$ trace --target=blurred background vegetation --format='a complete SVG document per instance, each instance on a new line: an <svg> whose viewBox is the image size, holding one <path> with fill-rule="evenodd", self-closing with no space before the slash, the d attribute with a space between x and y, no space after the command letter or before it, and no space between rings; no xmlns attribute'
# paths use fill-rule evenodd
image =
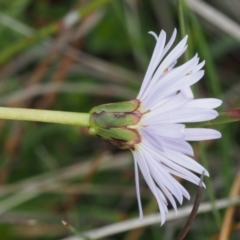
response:
<svg viewBox="0 0 240 240"><path fill-rule="evenodd" d="M198 0L186 0L181 6L177 0L97 0L93 1L89 0L0 0L0 106L33 108L80 112L87 112L95 105L129 99L136 97L155 44L154 38L147 33L152 30L158 34L162 28L167 32L169 38L174 28L178 28L178 41L186 32L189 36L188 52L181 60L182 62L198 52L201 58L206 60L205 77L193 88L199 97L217 97L224 100L222 110L240 107L240 14L240 2L232 0L226 1L210 0L205 2ZM0 120L0 236L1 240L41 239L45 240L66 239L71 235L104 226L138 216L138 210L135 193L134 172L132 157L130 151L120 151L99 139L88 135L87 129L53 124L28 122L6 121ZM240 128L238 122L230 125L215 127L223 133L222 139L212 142L194 143L195 159L208 168L211 178L205 179L208 188L203 194L203 202L214 202L218 199L239 195L239 141ZM226 209L222 210L213 207L212 211L198 215L186 239L200 240L205 239L218 240L223 231L230 231L230 239L240 239L240 208L234 207L232 213L226 215ZM170 240L174 239L182 228L187 218L182 218L167 222L162 228L157 224L120 233L103 239L116 239L133 240L137 239ZM146 215L158 211L155 200L141 178L142 201ZM76 9L80 11L82 18L73 26L67 28L64 24L65 16ZM197 187L182 181L193 197L190 202L184 201L183 205L192 204ZM63 227L62 219L72 226ZM228 217L228 224L223 220Z"/></svg>

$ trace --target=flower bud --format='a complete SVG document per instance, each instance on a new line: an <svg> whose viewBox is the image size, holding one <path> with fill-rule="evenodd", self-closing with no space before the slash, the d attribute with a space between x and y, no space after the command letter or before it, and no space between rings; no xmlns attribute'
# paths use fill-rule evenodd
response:
<svg viewBox="0 0 240 240"><path fill-rule="evenodd" d="M129 101L116 103L104 104L93 108L90 112L90 124L89 133L92 134L97 135L109 142L115 146L122 149L128 149L126 148L135 149L134 145L141 142L141 137L137 130L130 127L137 124L140 120L142 116L141 112L137 110L141 102L137 99Z"/></svg>

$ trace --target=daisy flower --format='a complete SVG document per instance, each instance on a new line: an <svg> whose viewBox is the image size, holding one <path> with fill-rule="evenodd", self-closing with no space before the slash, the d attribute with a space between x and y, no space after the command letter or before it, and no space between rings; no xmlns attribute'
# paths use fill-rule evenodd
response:
<svg viewBox="0 0 240 240"><path fill-rule="evenodd" d="M217 99L210 98L202 99L194 99L190 86L199 81L204 76L204 71L200 69L204 66L204 61L199 63L199 59L197 54L191 59L180 66L175 67L178 59L185 51L187 47L187 36L180 41L171 51L170 50L176 37L176 29L166 45L166 34L163 30L158 37L155 33L149 32L156 38L156 44L146 73L139 93L136 99L126 102L101 105L90 110L90 121L91 127L88 131L92 134L96 134L120 148L132 150L134 158L136 187L136 191L140 215L141 219L143 215L140 196L139 177L139 168L149 187L156 199L159 207L161 219L161 224L165 223L165 218L168 211L168 203L169 201L177 213L177 200L181 205L184 197L190 200L190 196L187 191L173 176L179 177L198 185L201 179L193 173L209 175L206 169L191 158L194 154L191 145L186 141L197 141L221 138L221 134L217 131L212 129L198 128L187 128L184 123L190 123L206 121L216 118L219 114L213 109L221 105L222 101Z"/></svg>
<svg viewBox="0 0 240 240"><path fill-rule="evenodd" d="M169 201L177 213L177 208L175 198L181 205L183 201L183 197L190 199L189 193L185 189L173 176L177 176L187 180L198 185L201 179L192 172L202 174L204 170L206 176L209 176L208 172L198 163L190 157L194 155L192 147L187 141L197 141L221 138L221 134L217 131L212 129L196 128L186 128L185 123L189 123L205 121L213 119L217 117L218 113L213 109L221 105L222 101L217 99L194 99L190 86L200 80L204 76L204 71L200 69L204 66L204 61L200 63L197 54L190 60L180 66L175 67L178 59L185 51L187 47L187 36L181 41L167 54L173 43L176 37L176 29L166 46L166 33L162 30L159 36L151 32L156 39L156 45L139 93L137 99L140 101L139 110L143 115L137 125L141 138L141 142L134 147L133 153L135 164L135 172L137 195L140 213L140 217L142 217L142 209L140 199L138 168L139 167L146 182L157 200L161 215L161 224L165 223L165 216L168 211L167 205Z"/></svg>

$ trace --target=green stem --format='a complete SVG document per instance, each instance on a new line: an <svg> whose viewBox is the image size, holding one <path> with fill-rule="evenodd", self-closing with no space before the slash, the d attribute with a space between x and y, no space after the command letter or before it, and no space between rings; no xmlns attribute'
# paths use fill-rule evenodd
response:
<svg viewBox="0 0 240 240"><path fill-rule="evenodd" d="M212 209L216 223L219 228L221 227L221 216L219 210L216 205L216 199L214 193L214 188L212 184L212 182L210 178L206 178L207 188L208 195L212 204ZM201 152L201 157L203 165L206 169L209 169L208 162L206 154L206 150L204 145L201 141L199 144Z"/></svg>
<svg viewBox="0 0 240 240"><path fill-rule="evenodd" d="M34 109L14 108L0 107L0 119L17 120L35 121L42 122L65 124L83 126L89 126L89 116L91 116L87 113L82 113L66 112L60 111L40 110Z"/></svg>
<svg viewBox="0 0 240 240"><path fill-rule="evenodd" d="M184 10L185 4L184 0L178 0L178 9L179 21L180 25L181 37L184 38L187 34L186 28L186 24L184 16ZM185 61L188 61L190 57L189 56L189 51L185 51L184 55L185 59Z"/></svg>
<svg viewBox="0 0 240 240"><path fill-rule="evenodd" d="M0 64L3 64L16 54L33 44L43 39L52 34L56 33L59 28L57 24L53 23L39 30L37 33L30 37L22 39L14 44L11 44L11 46L2 51L0 57Z"/></svg>
<svg viewBox="0 0 240 240"><path fill-rule="evenodd" d="M79 9L78 11L80 15L80 17L81 17L88 14L93 11L100 8L105 5L109 3L109 2L113 0L96 0L94 1L93 1L85 6Z"/></svg>
<svg viewBox="0 0 240 240"><path fill-rule="evenodd" d="M178 10L179 18L180 26L181 36L182 38L185 37L186 33L186 30L184 16L184 3L183 1L185 0L178 0Z"/></svg>
<svg viewBox="0 0 240 240"><path fill-rule="evenodd" d="M213 59L207 42L202 29L195 16L193 12L189 11L189 15L192 26L192 30L195 35L196 44L198 45L200 52L200 53L206 61L206 66L205 64L206 71L206 75L209 80L207 83L209 86L209 88L212 92L215 97L220 97L222 92L221 89L217 72L216 71Z"/></svg>

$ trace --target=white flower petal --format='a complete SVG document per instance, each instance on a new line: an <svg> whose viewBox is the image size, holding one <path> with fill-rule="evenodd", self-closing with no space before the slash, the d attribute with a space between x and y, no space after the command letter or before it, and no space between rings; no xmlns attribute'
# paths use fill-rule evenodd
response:
<svg viewBox="0 0 240 240"><path fill-rule="evenodd" d="M177 212L177 208L176 203L172 195L159 177L159 173L155 167L151 162L152 161L148 161L147 164L149 165L149 169L151 169L151 174L153 178L163 192L171 203L175 211L176 212Z"/></svg>
<svg viewBox="0 0 240 240"><path fill-rule="evenodd" d="M194 154L193 150L191 146L188 142L185 141L180 139L164 138L160 141L162 142L163 149L167 152L168 149L177 151L188 155L193 156Z"/></svg>
<svg viewBox="0 0 240 240"><path fill-rule="evenodd" d="M187 37L185 37L170 53L163 61L159 66L154 74L153 79L152 77L151 81L148 86L152 88L158 81L161 76L162 75L163 75L165 70L169 68L169 66L171 66L185 50L185 46L187 39ZM142 91L140 89L140 95L139 93L138 98L143 99L148 95L149 90L146 90L142 95ZM161 59L162 55L158 55L160 56L159 59ZM152 66L151 63L150 61L150 66ZM148 74L148 71L147 72ZM142 87L141 88L142 90Z"/></svg>
<svg viewBox="0 0 240 240"><path fill-rule="evenodd" d="M135 156L135 152L133 152L134 158L135 173L135 177L136 191L138 204L139 210L139 216L141 220L143 217L143 212L142 207L140 194L139 179L138 169L137 160L137 156Z"/></svg>
<svg viewBox="0 0 240 240"><path fill-rule="evenodd" d="M152 94L145 102L146 106L148 103L149 108L150 108L155 105L154 104L168 95L190 86L192 85L201 79L204 74L204 71L202 70L197 72L186 76L181 78L176 78L168 79L168 80L164 85L160 87L156 86L152 89Z"/></svg>
<svg viewBox="0 0 240 240"><path fill-rule="evenodd" d="M217 117L218 115L218 113L214 110L210 109L198 108L200 109L189 108L185 108L181 109L181 108L173 111L162 113L157 119L155 116L154 121L151 122L154 123L156 122L161 123L180 123L199 122L211 120Z"/></svg>
<svg viewBox="0 0 240 240"><path fill-rule="evenodd" d="M151 108L151 111L155 109L156 108L160 107L161 106L165 103L172 99L172 97L176 96L175 95L175 93L173 96L169 96L161 100L159 100L157 104ZM141 109L138 109L142 111L140 112L146 112L150 110L149 106L144 103L146 102L142 102L142 104L140 106ZM153 114L152 112L151 114Z"/></svg>
<svg viewBox="0 0 240 240"><path fill-rule="evenodd" d="M163 168L164 164L163 166L160 162L157 162L153 159L151 162L151 163L155 169L156 172L157 170L159 174L157 174L162 176L162 178L158 180L162 182L160 184L159 182L159 187L162 184L172 193L179 202L181 205L183 201L183 197L181 191L176 183L176 179L175 179Z"/></svg>
<svg viewBox="0 0 240 240"><path fill-rule="evenodd" d="M197 173L202 174L204 170L204 172L206 176L209 176L209 174L207 170L201 165L197 162L191 158L179 152L171 150L168 150L166 154L167 158L168 158L172 161L188 169Z"/></svg>
<svg viewBox="0 0 240 240"><path fill-rule="evenodd" d="M177 31L178 30L174 29L173 33L168 43L165 47L163 51L162 56L164 56L171 47L176 38L177 32Z"/></svg>
<svg viewBox="0 0 240 240"><path fill-rule="evenodd" d="M166 210L164 200L163 198L159 197L160 196L158 192L157 193L157 188L151 176L146 162L145 157L143 153L139 151L139 153L140 157L137 158L137 162L140 168L145 180L146 181L148 185L155 197L158 203L159 208L161 213L161 223L162 225L165 221L165 212Z"/></svg>
<svg viewBox="0 0 240 240"><path fill-rule="evenodd" d="M165 75L161 78L161 82L165 79L167 78L168 79L176 77L179 78L184 76L190 73L193 68L198 64L199 60L196 53L196 55L194 57L187 62L173 69L171 70L173 71L168 71L166 75ZM161 86L160 83L159 81L158 86L162 87Z"/></svg>
<svg viewBox="0 0 240 240"><path fill-rule="evenodd" d="M146 116L147 118L151 118L151 119L155 116L159 116L161 113L168 112L172 110L180 107L186 104L191 100L186 98L181 94L178 94L170 98L169 99L167 102L165 102L159 106L158 104L157 104L150 109L151 110Z"/></svg>
<svg viewBox="0 0 240 240"><path fill-rule="evenodd" d="M143 143L141 147L142 147L142 151L148 154L149 161L156 169L162 177L161 180L162 182L176 198L179 202L180 203L182 203L183 199L181 191L176 185L176 181L169 173L164 171L159 160L159 156L158 155L159 153L160 152L148 145L148 143L144 142ZM156 158L153 158L154 157Z"/></svg>
<svg viewBox="0 0 240 240"><path fill-rule="evenodd" d="M188 173L184 173L183 167L181 170L180 166L177 170L175 169L173 169L167 166L163 166L166 170L167 171L176 176L184 179L197 185L199 185L200 181L200 177L199 179L197 176L193 174L190 176L189 172L190 173L192 172L188 171ZM204 183L203 184L204 189L206 187Z"/></svg>
<svg viewBox="0 0 240 240"><path fill-rule="evenodd" d="M160 162L151 161L151 165L152 163L154 165L156 170L159 171L159 175L163 176L158 180L160 181L167 187L176 198L179 202L181 204L182 204L183 198L184 195L187 199L190 199L190 197L188 193L181 185L178 181L169 174L169 171L166 171L165 166L167 165L161 165ZM164 161L162 162L169 165L169 162L165 157L161 155L161 158L158 160ZM194 179L191 178L191 176L188 177L192 180L190 181L197 181L198 179L196 176L189 172L193 177L194 175ZM170 162L171 167L174 169L178 168L177 167L177 165L173 163Z"/></svg>
<svg viewBox="0 0 240 240"><path fill-rule="evenodd" d="M190 87L186 87L182 89L181 88L181 93L182 93L184 97L191 99L195 98L194 97L193 93Z"/></svg>
<svg viewBox="0 0 240 240"><path fill-rule="evenodd" d="M203 61L195 67L192 71L192 72L196 72L200 70L200 68L201 70L204 65L205 65L205 61Z"/></svg>
<svg viewBox="0 0 240 240"><path fill-rule="evenodd" d="M139 94L137 98L140 99L142 95L145 91L147 86L149 85L152 80L151 78L153 74L161 59L161 55L165 44L166 38L166 33L163 31L161 31L161 32L158 39L154 49L153 54L151 59L146 73L140 90Z"/></svg>
<svg viewBox="0 0 240 240"><path fill-rule="evenodd" d="M152 31L147 32L152 35L155 39L157 41L158 41L158 37L156 33Z"/></svg>
<svg viewBox="0 0 240 240"><path fill-rule="evenodd" d="M161 141L161 139L157 136L150 133L152 132L147 131L149 130L145 128L142 128L141 127L140 132L142 136L142 141L149 142L149 144L162 151L164 151Z"/></svg>
<svg viewBox="0 0 240 240"><path fill-rule="evenodd" d="M205 140L216 139L221 138L221 133L217 131L212 129L196 128L186 128L185 131L185 140L190 141L200 141Z"/></svg>
<svg viewBox="0 0 240 240"><path fill-rule="evenodd" d="M179 54L182 54L184 49L185 49L186 44L187 40L187 36L183 38L177 45L168 55L163 61L159 67L158 68L156 72L153 77L153 82L156 82L164 71L167 68L180 57Z"/></svg>
<svg viewBox="0 0 240 240"><path fill-rule="evenodd" d="M155 196L157 199L156 186L151 177L147 166L145 161L143 153L139 151L140 152L136 151L135 150L135 154L137 161L138 165L141 171L144 178L152 192Z"/></svg>
<svg viewBox="0 0 240 240"><path fill-rule="evenodd" d="M184 131L185 125L181 124L159 124L157 125L150 125L148 128L152 135L153 134L154 134L158 136L172 138L181 138L183 139L185 135L184 136Z"/></svg>
<svg viewBox="0 0 240 240"><path fill-rule="evenodd" d="M186 189L177 181L175 182L176 186L178 186L182 194L186 199L190 200L190 196Z"/></svg>
<svg viewBox="0 0 240 240"><path fill-rule="evenodd" d="M208 98L204 99L196 99L188 102L184 107L185 108L206 108L213 109L219 107L222 103L222 101L218 99L211 98Z"/></svg>

